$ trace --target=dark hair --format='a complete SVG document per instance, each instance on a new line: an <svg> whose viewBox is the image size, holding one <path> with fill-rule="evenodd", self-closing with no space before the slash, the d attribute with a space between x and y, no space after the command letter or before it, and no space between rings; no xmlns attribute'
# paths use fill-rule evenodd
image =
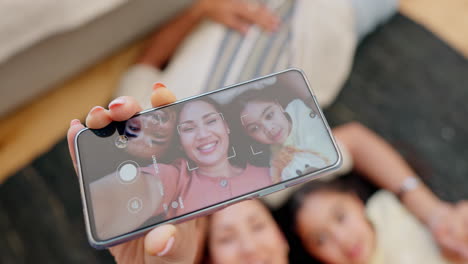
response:
<svg viewBox="0 0 468 264"><path fill-rule="evenodd" d="M213 106L217 111L223 114L224 120L230 129L229 122L226 120L230 117L224 113L224 107L220 104L210 97L204 96L206 97L200 98L195 100L180 104L176 107L177 111L176 125L180 124L179 123L180 113L187 103L192 102L201 101ZM247 160L244 155L239 155L237 148L236 151L236 157L229 162L236 167L245 168L247 163ZM234 139L235 136L233 132L228 135L229 140L229 144L228 151L232 151ZM185 151L181 150L181 154L180 156L184 157L187 161L191 161L186 154ZM182 146L180 140L180 135L178 135L175 140L179 146Z"/></svg>
<svg viewBox="0 0 468 264"><path fill-rule="evenodd" d="M293 223L295 224L297 219L297 215L303 206L306 198L313 194L320 192L327 192L348 193L355 194L353 188L349 182L345 179L340 177L329 181L323 180L316 180L305 184L292 195L288 201L288 209L291 214L293 219Z"/></svg>
<svg viewBox="0 0 468 264"><path fill-rule="evenodd" d="M262 89L254 89L248 90L242 93L235 98L231 104L229 108L234 110L232 111L237 117L239 124L242 125L240 119L240 113L244 110L248 103L255 101L269 103L276 103L280 105L280 106L284 108L290 100L284 102L284 98L277 98L277 93L270 90L268 91L264 88ZM287 119L291 122L292 120L288 113L284 112Z"/></svg>
<svg viewBox="0 0 468 264"><path fill-rule="evenodd" d="M229 105L230 112L229 113L232 127L238 128L242 131L244 136L243 141L244 145L249 146L257 150L262 151L262 156L253 155L249 155L250 164L263 167L268 167L270 164L271 153L270 146L262 143L258 142L247 134L244 130L244 126L242 124L240 116L242 111L243 111L249 102L255 101L269 103L276 103L284 107L284 105L280 102L279 98L274 97L277 93L271 91L271 87L269 91L264 88L261 89L251 89L244 92L237 96ZM289 122L292 122L292 120L288 113L284 112L285 115ZM252 152L249 148L248 153Z"/></svg>
<svg viewBox="0 0 468 264"><path fill-rule="evenodd" d="M247 106L248 103L252 101L269 102L278 102L278 98L275 98L274 94L276 93L270 91L268 92L264 88L262 89L250 89L244 92L239 95L233 100L233 104L234 104L238 111L235 111L239 113Z"/></svg>
<svg viewBox="0 0 468 264"><path fill-rule="evenodd" d="M304 247L301 240L296 232L296 216L299 210L303 207L305 199L310 195L322 191L345 192L352 193L354 190L354 185L349 183L351 179L347 176L342 177L329 181L316 180L305 184L292 194L286 203L280 208L273 212L273 214L284 232L290 246L290 250L289 259L290 263L322 263L309 253Z"/></svg>
<svg viewBox="0 0 468 264"><path fill-rule="evenodd" d="M239 136L242 137L242 141L244 146L250 146L254 149L263 152L262 156L253 155L249 155L249 162L254 165L264 167L268 167L269 165L271 154L270 146L256 141L246 133L245 133L243 125L240 118L241 113L250 102L254 101L270 103L277 103L284 107L275 96L276 93L269 91L268 93L264 87L263 89L251 89L244 92L237 96L229 105L230 112L229 113L231 122L231 126L237 128L242 132ZM285 113L286 118L291 122L289 114ZM252 152L249 148L248 153Z"/></svg>
<svg viewBox="0 0 468 264"><path fill-rule="evenodd" d="M316 180L305 184L292 194L284 205L277 209L273 213L275 218L283 230L290 246L290 256L289 254L290 263L322 263L309 253L304 247L301 240L296 232L296 217L297 213L302 207L307 196L320 191L326 191L347 192L357 194L361 200L366 201L378 188L374 185L366 180L364 176L355 171L352 171L336 179L327 182L327 181Z"/></svg>
<svg viewBox="0 0 468 264"><path fill-rule="evenodd" d="M148 114L154 113L154 111L151 112L147 113L138 115L131 118L125 121L119 122L115 122L117 121L111 122L116 124L116 128L119 134L127 136L127 137L129 141L137 138L138 136L135 134L126 130L129 121L133 119L138 119ZM178 151L172 151L170 147L174 145L173 144L175 140L173 135L168 143L168 147L169 146L166 150L160 157L157 157L159 163L168 164L172 162L173 160L177 158L177 155L179 155ZM143 125L143 124L140 119L140 125L142 129ZM171 115L171 113L168 114ZM162 110L157 110L160 111ZM175 116L175 111L174 114Z"/></svg>

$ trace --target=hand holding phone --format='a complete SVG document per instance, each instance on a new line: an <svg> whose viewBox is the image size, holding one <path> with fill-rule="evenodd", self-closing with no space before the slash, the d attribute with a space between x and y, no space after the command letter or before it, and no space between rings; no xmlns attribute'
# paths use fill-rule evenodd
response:
<svg viewBox="0 0 468 264"><path fill-rule="evenodd" d="M136 239L110 248L109 250L115 258L117 263L190 263L194 262L200 245L196 239L203 231L205 223L203 219L196 219L176 225L169 224L156 227L144 236ZM139 104L131 97L120 97L112 102L108 110L101 107L93 108L88 115L86 119L86 124L89 128L96 129L101 129L113 121L118 121L127 120L141 110ZM166 88L159 84L155 84L151 98L152 106L157 107L174 102L176 97ZM68 143L71 156L76 170L77 165L76 161L74 139L77 133L85 127L77 120L73 120L68 131Z"/></svg>
<svg viewBox="0 0 468 264"><path fill-rule="evenodd" d="M118 244L140 236L155 226L186 221L208 214L237 202L263 196L320 176L340 166L341 157L327 124L303 73L299 70L291 69L207 93L164 106L137 113L141 109L134 104L131 97L122 97L109 104L110 111L100 108L92 108L86 123L101 129L83 129L76 134L74 144L88 236L93 247L102 248ZM128 120L130 112L136 114Z"/></svg>

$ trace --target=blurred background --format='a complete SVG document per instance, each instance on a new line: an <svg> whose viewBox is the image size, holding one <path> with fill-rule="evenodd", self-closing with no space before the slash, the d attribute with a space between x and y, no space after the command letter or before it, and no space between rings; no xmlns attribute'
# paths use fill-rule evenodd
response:
<svg viewBox="0 0 468 264"><path fill-rule="evenodd" d="M71 119L77 118L83 121L90 108L96 105L106 106L112 98L120 78L127 68L133 64L148 42L150 33L162 23L185 7L191 1L149 0L127 1L69 1L62 8L50 3L54 1L41 0L22 5L20 1L0 1L1 24L0 31L0 183L0 263L25 263L36 262L59 263L112 263L114 259L105 251L95 251L86 242L78 183L69 157L65 136ZM425 182L444 200L453 201L468 198L468 103L468 0L401 0L398 13L366 37L358 46L350 75L337 99L325 112L332 127L349 121L360 121L392 143L417 170Z"/></svg>

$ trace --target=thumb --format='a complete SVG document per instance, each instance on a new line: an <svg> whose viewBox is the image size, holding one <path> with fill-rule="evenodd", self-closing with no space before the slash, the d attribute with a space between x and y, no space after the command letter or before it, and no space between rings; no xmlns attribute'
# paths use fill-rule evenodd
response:
<svg viewBox="0 0 468 264"><path fill-rule="evenodd" d="M176 225L165 225L155 228L146 235L144 243L145 251L148 255L161 257L161 258L172 262L191 263L194 261L198 244L197 246L196 222L194 220Z"/></svg>
<svg viewBox="0 0 468 264"><path fill-rule="evenodd" d="M76 134L82 129L85 127L80 123L79 119L75 119L71 121L70 127L67 133L67 138L70 155L75 169L76 172L77 170L77 165L74 142Z"/></svg>
<svg viewBox="0 0 468 264"><path fill-rule="evenodd" d="M173 225L164 225L154 229L148 233L145 237L144 244L145 252L152 256L163 256L167 254L172 248L175 241L176 227Z"/></svg>

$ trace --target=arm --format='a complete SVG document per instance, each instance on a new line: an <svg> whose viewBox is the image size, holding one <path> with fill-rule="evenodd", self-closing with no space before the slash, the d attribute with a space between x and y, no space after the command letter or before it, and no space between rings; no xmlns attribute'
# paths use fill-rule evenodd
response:
<svg viewBox="0 0 468 264"><path fill-rule="evenodd" d="M193 263L197 249L200 248L196 241L198 228L196 219L176 225L168 224L156 227L143 237L112 247L110 251L114 257L117 263ZM96 107L91 110L86 119L86 124L91 128L102 128L109 124L112 120L117 121L127 120L137 112L142 110L134 98L130 97L121 97L111 103L108 110L101 107ZM155 107L174 102L176 97L166 88L156 86L151 96L152 107ZM73 120L68 131L68 140L71 157L76 168L76 159L74 145L74 139L77 133L84 127L79 120Z"/></svg>
<svg viewBox="0 0 468 264"><path fill-rule="evenodd" d="M155 32L151 38L150 43L145 51L138 60L137 63L150 65L159 69L162 69L172 56L176 50L185 38L199 23L202 20L203 16L202 10L195 5L194 5L182 11L182 12L170 20Z"/></svg>
<svg viewBox="0 0 468 264"><path fill-rule="evenodd" d="M149 46L136 63L147 64L160 69L164 67L184 40L204 18L208 18L214 21L245 34L250 24L255 24L270 32L278 27L279 22L276 16L264 6L239 0L197 0L192 5L170 20L156 31L152 37Z"/></svg>
<svg viewBox="0 0 468 264"><path fill-rule="evenodd" d="M372 182L378 186L394 193L398 193L405 179L412 176L417 176L402 157L383 139L369 129L358 123L350 123L334 129L333 132L337 139L346 146L352 156L355 169L364 175ZM420 184L416 189L405 193L401 198L406 207L420 220L424 223L428 224L434 209L444 205L425 185Z"/></svg>
<svg viewBox="0 0 468 264"><path fill-rule="evenodd" d="M334 129L334 134L339 141L347 147L353 158L355 169L360 172L375 184L396 194L400 189L404 180L408 177L417 176L414 172L400 155L386 142L375 133L363 126L357 123L350 123ZM444 202L434 195L428 187L420 183L417 188L404 193L400 198L403 203L420 221L428 226L428 227L445 256L456 261L468 261L468 205L465 201L455 205Z"/></svg>

